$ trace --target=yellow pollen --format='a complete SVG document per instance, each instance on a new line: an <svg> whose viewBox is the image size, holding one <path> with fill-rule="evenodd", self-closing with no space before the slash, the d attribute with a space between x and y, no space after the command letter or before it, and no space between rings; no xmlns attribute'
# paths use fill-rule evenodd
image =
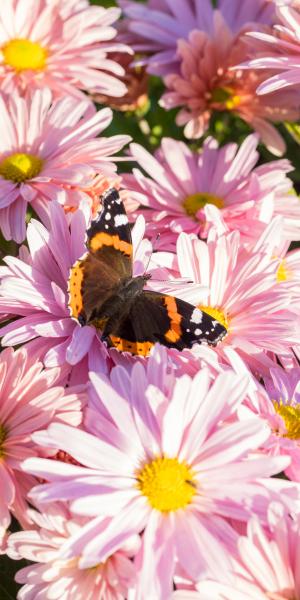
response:
<svg viewBox="0 0 300 600"><path fill-rule="evenodd" d="M137 487L148 500L153 509L163 512L169 512L184 508L191 503L193 497L196 493L196 486L193 479L193 473L190 467L184 462L179 462L177 458L171 458L161 457L153 460L145 465L137 474Z"/></svg>
<svg viewBox="0 0 300 600"><path fill-rule="evenodd" d="M5 426L0 424L0 459L3 458L4 454L5 454L4 447L4 443L7 437L7 433L8 433L6 428Z"/></svg>
<svg viewBox="0 0 300 600"><path fill-rule="evenodd" d="M227 86L228 87L224 87L216 88L212 91L211 96L211 103L222 105L217 108L230 110L234 110L237 106L238 107L241 101L240 96L234 93L236 91L232 88Z"/></svg>
<svg viewBox="0 0 300 600"><path fill-rule="evenodd" d="M5 179L20 183L31 179L39 174L43 165L43 160L37 156L23 153L15 153L3 159L0 163L0 175Z"/></svg>
<svg viewBox="0 0 300 600"><path fill-rule="evenodd" d="M204 305L199 305L198 308L212 317L221 323L226 329L228 332L229 326L229 322L227 317L223 311L218 308L213 307Z"/></svg>
<svg viewBox="0 0 300 600"><path fill-rule="evenodd" d="M187 214L194 217L198 211L208 204L211 204L221 209L224 205L224 201L220 198L214 195L209 193L204 192L202 193L197 193L187 196L183 203L183 206Z"/></svg>
<svg viewBox="0 0 300 600"><path fill-rule="evenodd" d="M286 267L286 262L284 258L283 260L281 260L277 271L276 278L277 283L279 283L291 279L292 275L292 274Z"/></svg>
<svg viewBox="0 0 300 600"><path fill-rule="evenodd" d="M275 409L277 413L281 416L284 421L287 432L282 436L287 438L296 440L300 439L300 406L295 406L284 404L281 399L279 402L275 401L273 403Z"/></svg>
<svg viewBox="0 0 300 600"><path fill-rule="evenodd" d="M3 46L2 49L4 64L8 65L18 72L26 70L43 70L46 64L47 52L39 43L26 39L13 39Z"/></svg>

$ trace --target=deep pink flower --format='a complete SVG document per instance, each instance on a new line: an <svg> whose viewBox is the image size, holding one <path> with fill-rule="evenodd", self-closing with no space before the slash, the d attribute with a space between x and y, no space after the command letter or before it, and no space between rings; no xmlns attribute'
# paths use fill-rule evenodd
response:
<svg viewBox="0 0 300 600"><path fill-rule="evenodd" d="M25 584L18 593L17 598L21 600L33 600L33 598L51 598L59 600L81 599L90 600L125 600L128 596L129 589L133 587L135 579L135 569L131 558L137 551L139 547L139 537L135 536L105 560L91 569L79 568L80 555L71 559L62 560L60 554L65 544L72 536L76 536L80 530L86 523L86 519L72 517L67 509L60 505L54 504L41 514L31 509L30 513L31 519L35 526L35 530L24 531L13 534L9 537L8 555L15 560L23 558L34 563L18 571L16 578L18 583ZM99 533L109 525L109 519L104 519L99 529Z"/></svg>
<svg viewBox="0 0 300 600"><path fill-rule="evenodd" d="M26 458L37 455L39 450L31 440L31 434L39 429L45 428L53 421L65 422L76 426L81 422L82 394L80 389L69 389L65 392L62 386L58 385L61 373L60 368L43 370L41 362L34 362L27 349L23 348L15 352L11 349L3 350L0 357L0 483L1 490L0 499L0 546L4 534L10 523L10 512L24 525L30 521L26 499L26 495L35 482L34 478L30 477L21 470L21 462Z"/></svg>
<svg viewBox="0 0 300 600"><path fill-rule="evenodd" d="M284 160L271 162L254 168L258 158L257 145L258 141L257 136L247 136L240 148L234 143L219 148L217 142L211 137L204 142L201 153L192 152L183 142L167 138L163 139L160 149L153 156L138 144L130 144L131 154L143 171L133 168L133 174L124 174L123 183L131 192L129 202L135 200L147 209L143 213L147 221L147 234L154 237L158 233L162 234L159 243L165 250L169 246L174 247L179 232L195 233L201 237L206 237L210 228L216 225L210 209L212 205L221 211L220 217L227 231L239 230L243 241L257 239L261 231L276 213L284 217L284 235L290 240L300 238L300 203L293 191L292 183L286 174L293 168L289 161ZM149 177L144 176L143 172L147 173Z"/></svg>
<svg viewBox="0 0 300 600"><path fill-rule="evenodd" d="M176 379L172 392L165 395L161 379L155 384L148 384L145 369L138 362L129 373L121 367L113 368L110 380L98 374L91 374L90 404L85 417L85 427L90 433L63 426L53 425L33 438L39 444L63 449L80 463L81 467L43 459L28 459L23 466L25 470L47 480L46 484L37 487L31 493L32 498L45 504L57 499L69 500L72 512L92 518L91 522L69 541L61 553L62 559L81 555L80 568L91 566L103 561L134 533L142 533L142 547L136 559L139 578L136 590L137 597L165 600L170 598L176 562L194 580L216 568L215 556L218 556L218 568L228 568L230 564L225 548L227 538L231 538L231 529L226 520L230 518L244 521L257 511L263 523L270 497L277 497L276 489L282 489L280 480L271 479L275 490L270 492L267 485L269 476L283 469L290 460L286 457L256 457L252 454L269 436L270 430L258 417L233 422L236 412L247 392L248 380L237 376L231 371L221 374L212 381L211 372L207 369L200 370L193 380L186 375ZM112 519L104 532L97 530L104 516Z"/></svg>
<svg viewBox="0 0 300 600"><path fill-rule="evenodd" d="M216 13L213 9L211 0L181 0L174 2L167 0L148 0L147 4L143 4L130 0L117 0L124 12L125 19L122 23L122 30L127 27L128 33L126 38L138 53L146 53L147 57L143 60L148 66L148 72L160 75L170 73L178 62L177 47L178 40L187 40L192 30L197 30L209 35L213 34L214 26L214 21ZM235 34L245 27L255 23L272 24L274 17L274 6L267 0L242 0L219 0L217 6L229 29Z"/></svg>
<svg viewBox="0 0 300 600"><path fill-rule="evenodd" d="M231 69L236 65L245 62L249 57L249 45L241 37L237 38L228 29L220 15L215 19L213 35L209 35L195 29L189 35L188 40L179 40L177 52L180 62L177 69L168 73L164 79L167 90L159 103L166 109L181 107L176 119L177 125L184 125L184 135L189 138L200 138L208 128L211 116L214 111L229 111L239 116L258 132L263 142L272 153L281 156L285 150L285 143L272 123L287 120L297 120L300 114L298 98L296 92L280 92L264 97L256 95L256 90L263 77L255 70Z"/></svg>
<svg viewBox="0 0 300 600"><path fill-rule="evenodd" d="M289 7L284 3L279 3L277 9L277 13L281 24L275 25L274 30L269 33L257 32L251 32L255 49L259 56L254 58L248 62L248 66L254 69L262 70L261 75L263 79L256 92L261 95L270 93L291 86L299 86L300 82L300 4L294 3ZM270 71L277 72L270 78Z"/></svg>
<svg viewBox="0 0 300 600"><path fill-rule="evenodd" d="M88 90L113 96L123 96L126 92L126 85L118 78L124 74L124 69L108 57L114 51L130 52L130 48L115 42L116 30L111 26L119 18L120 10L116 8L106 9L100 6L90 6L89 3L70 0L62 3L57 0L35 0L31 2L27 0L6 0L0 7L0 31L1 41L0 64L0 87L3 92L13 94L18 90L22 92L47 86L51 89L55 96L71 95L81 99L85 96L81 90Z"/></svg>
<svg viewBox="0 0 300 600"><path fill-rule="evenodd" d="M119 151L131 138L126 135L118 135L107 138L98 136L112 121L112 112L108 107L95 113L88 100L66 97L53 102L50 89L42 89L25 98L15 95L7 100L0 96L0 123L2 123L2 134L0 146L0 227L6 239L14 239L20 243L25 238L25 218L28 201L42 219L48 221L49 201L54 199L71 208L77 207L82 198L90 199L87 189L92 187L97 172L106 177L114 176L116 169L111 155Z"/></svg>

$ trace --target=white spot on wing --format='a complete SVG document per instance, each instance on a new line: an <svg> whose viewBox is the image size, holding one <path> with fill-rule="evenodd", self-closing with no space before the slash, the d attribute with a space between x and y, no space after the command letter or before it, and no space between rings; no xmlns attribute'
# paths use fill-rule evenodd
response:
<svg viewBox="0 0 300 600"><path fill-rule="evenodd" d="M200 335L202 332L202 330L198 328L196 328L194 332L196 336L197 335Z"/></svg>
<svg viewBox="0 0 300 600"><path fill-rule="evenodd" d="M120 226L125 225L128 223L128 219L126 215L120 214L118 215L116 215L114 219L114 223L115 227L119 227Z"/></svg>
<svg viewBox="0 0 300 600"><path fill-rule="evenodd" d="M199 309L195 308L191 316L191 322L198 324L199 324L202 322L203 314Z"/></svg>
<svg viewBox="0 0 300 600"><path fill-rule="evenodd" d="M111 215L108 211L105 216L105 220L110 220L111 219Z"/></svg>

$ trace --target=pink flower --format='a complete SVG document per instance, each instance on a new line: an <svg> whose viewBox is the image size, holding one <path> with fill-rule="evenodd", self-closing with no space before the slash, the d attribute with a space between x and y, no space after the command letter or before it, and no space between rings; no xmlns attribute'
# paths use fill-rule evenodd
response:
<svg viewBox="0 0 300 600"><path fill-rule="evenodd" d="M285 470L285 473L291 480L300 482L300 373L300 367L285 371L280 367L271 367L269 377L264 377L264 381L266 388L266 393L262 387L258 385L256 393L250 402L251 409L262 418L267 421L272 431L272 434L262 449L262 451L275 456L282 455L287 455L291 457L291 461Z"/></svg>
<svg viewBox="0 0 300 600"><path fill-rule="evenodd" d="M188 40L179 40L177 52L180 62L177 69L168 73L164 79L167 89L159 103L166 109L181 107L176 119L177 125L185 125L184 133L187 138L200 138L208 128L211 116L214 111L229 111L239 116L258 132L263 142L273 154L282 155L285 150L285 143L272 122L299 119L299 104L296 92L281 92L265 97L257 96L256 90L262 79L254 70L231 69L236 65L245 62L249 57L249 46L241 37L237 38L228 29L221 15L217 14L214 23L214 32L210 35L194 29L189 35Z"/></svg>
<svg viewBox="0 0 300 600"><path fill-rule="evenodd" d="M89 524L70 540L61 553L62 560L81 554L80 567L85 568L102 562L133 534L142 534L142 546L136 558L139 579L136 588L137 598L165 600L171 596L173 575L176 563L194 580L216 568L215 556L218 556L218 570L230 566L226 550L226 540L232 537L227 517L244 521L258 512L263 523L270 497L277 497L276 489L270 493L265 483L269 476L285 468L289 458L260 457L258 461L252 453L269 437L270 429L257 418L233 422L238 407L247 393L248 380L237 376L231 371L221 374L212 381L211 372L207 369L200 370L193 380L187 376L176 378L172 393L165 396L160 383L145 385L146 371L137 362L130 374L121 367L113 368L110 379L95 373L91 374L90 402L85 419L86 432L62 425L51 425L46 432L34 435L35 442L64 450L80 463L80 467L44 459L28 459L23 466L25 470L47 480L45 484L34 489L30 496L37 502L48 503L58 499L69 502L73 513L92 518ZM105 516L112 520L103 532L97 529ZM273 484L281 489L280 480L271 479Z"/></svg>
<svg viewBox="0 0 300 600"><path fill-rule="evenodd" d="M277 6L277 12L281 25L274 25L274 31L270 33L256 32L251 32L254 44L254 48L260 56L248 62L249 67L262 70L262 80L256 92L261 95L270 93L291 86L299 86L300 82L300 3L289 6L284 3ZM280 72L270 77L270 71Z"/></svg>
<svg viewBox="0 0 300 600"><path fill-rule="evenodd" d="M30 521L26 497L35 480L23 472L20 465L25 458L36 456L39 450L31 440L31 434L39 429L47 427L50 422L57 421L68 423L77 426L81 421L82 394L80 389L69 389L65 392L63 387L57 384L61 374L61 370L57 368L44 370L40 362L34 362L26 349L23 348L15 352L11 349L5 349L0 356L0 452L0 541L10 523L10 512L24 525Z"/></svg>
<svg viewBox="0 0 300 600"><path fill-rule="evenodd" d="M11 316L14 320L2 328L2 345L10 345L23 344L31 340L30 351L34 351L47 366L80 365L76 370L77 374L82 372L83 381L89 369L106 371L108 367L109 354L96 329L92 326L81 327L77 322L71 318L68 306L68 282L71 268L75 261L86 252L85 237L88 219L83 210L79 210L66 216L63 210L56 202L51 202L50 207L51 227L47 229L33 218L27 229L27 240L29 251L24 248L19 258L8 256L4 259L6 266L0 267L0 311ZM141 241L145 226L143 217L140 217L133 231L134 257L134 274L144 273L152 245L147 240Z"/></svg>
<svg viewBox="0 0 300 600"><path fill-rule="evenodd" d="M55 96L75 96L81 100L84 96L81 90L88 90L113 96L123 96L126 92L126 86L119 79L124 73L123 68L109 58L109 53L117 51L130 52L130 48L111 40L116 36L116 29L110 26L119 18L120 10L116 8L105 9L99 6L90 6L85 2L68 1L63 3L53 0L36 0L32 2L25 0L8 0L0 7L0 33L1 37L0 74L1 90L10 94L47 86L52 90Z"/></svg>
<svg viewBox="0 0 300 600"><path fill-rule="evenodd" d="M286 353L299 337L299 319L290 307L291 299L289 289L284 285L277 284L276 277L279 259L273 258L264 250L263 244L268 232L265 231L257 242L256 247L247 251L240 245L240 236L238 232L217 236L214 232L210 232L206 243L184 233L180 234L177 245L177 256L165 253L156 253L154 259L158 265L173 265L174 275L189 278L189 280L207 287L206 295L201 294L203 300L197 302L192 284L190 287L190 300L187 292L184 299L197 305L220 321L228 329L228 334L218 345L215 351L222 354L228 346L234 347L252 369L260 371L273 365L266 353L268 351L281 354ZM280 240L280 227L275 228L272 222L267 230L272 230L275 237ZM197 354L197 346L194 346L192 352Z"/></svg>
<svg viewBox="0 0 300 600"><path fill-rule="evenodd" d="M296 195L290 195L293 191L292 182L286 175L293 167L287 160L272 162L254 168L258 159L257 144L257 136L247 136L240 148L232 143L220 148L214 138L209 138L204 142L201 154L192 151L182 142L168 138L163 139L160 149L153 156L138 144L131 144L131 154L143 171L133 168L133 174L124 174L123 183L128 189L134 191L130 195L131 203L134 198L146 208L143 213L147 221L147 235L154 236L158 233L162 234L159 242L165 250L167 246L174 247L178 234L183 231L206 237L210 228L216 225L210 209L212 205L218 209L227 231L239 230L244 241L257 239L259 233L276 213L285 218L284 234L289 239L299 239L300 205ZM146 177L144 171L151 176Z"/></svg>
<svg viewBox="0 0 300 600"><path fill-rule="evenodd" d="M170 73L178 62L177 45L178 40L187 40L192 30L197 30L209 35L213 34L216 11L213 10L211 0L201 0L200 5L198 0L181 0L171 3L167 0L148 0L146 5L130 0L117 0L124 12L125 20L121 23L128 31L126 39L138 53L147 53L147 57L142 60L148 65L148 72L159 75ZM267 0L244 0L242 5L239 0L218 0L218 8L226 22L227 26L236 34L251 23L272 24L274 17L274 6Z"/></svg>
<svg viewBox="0 0 300 600"><path fill-rule="evenodd" d="M85 598L85 600L125 600L135 580L135 568L130 558L136 553L139 546L139 540L137 536L133 537L122 549L116 551L102 563L96 565L92 568L79 568L80 555L71 559L61 559L60 554L65 544L72 536L76 536L87 520L82 518L74 519L62 505L54 504L41 514L35 511L30 511L31 520L36 526L35 530L19 532L11 535L9 539L8 555L14 559L24 558L35 563L18 571L16 578L17 582L25 584L18 593L17 598L21 600L31 600L35 598L56 598L61 600ZM99 528L99 533L109 524L109 520L105 519Z"/></svg>
<svg viewBox="0 0 300 600"><path fill-rule="evenodd" d="M97 173L111 177L116 172L116 166L111 162L111 155L120 150L131 138L126 135L97 138L98 134L109 125L112 119L112 111L107 108L95 113L88 101L67 97L53 102L49 89L35 91L32 97L23 98L15 96L6 100L0 96L0 120L2 127L0 170L0 225L5 238L22 242L25 236L25 218L28 201L40 217L48 222L47 218L49 201L55 199L68 207L76 207L83 198L89 199L86 189L91 187Z"/></svg>
<svg viewBox="0 0 300 600"><path fill-rule="evenodd" d="M216 581L201 582L196 586L198 591L186 593L184 589L174 594L174 600L200 600L207 595L216 600L264 600L298 600L300 596L300 588L299 571L300 567L299 552L299 543L300 525L299 516L293 518L285 511L283 506L276 502L272 502L269 509L268 520L268 529L263 528L258 519L254 517L249 522L247 528L247 536L241 536L238 540L238 557L232 572L227 574L228 583L220 583Z"/></svg>

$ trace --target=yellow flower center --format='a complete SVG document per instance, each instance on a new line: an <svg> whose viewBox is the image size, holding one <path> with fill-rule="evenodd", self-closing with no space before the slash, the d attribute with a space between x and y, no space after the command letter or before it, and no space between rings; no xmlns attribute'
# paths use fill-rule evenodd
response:
<svg viewBox="0 0 300 600"><path fill-rule="evenodd" d="M187 196L183 203L183 206L187 214L194 217L198 211L208 204L212 204L218 208L222 209L224 205L224 201L220 198L212 194L203 192L204 193L197 193Z"/></svg>
<svg viewBox="0 0 300 600"><path fill-rule="evenodd" d="M280 400L279 402L275 401L273 404L276 411L282 418L284 421L287 432L284 436L294 440L300 439L300 406L293 406L285 404Z"/></svg>
<svg viewBox="0 0 300 600"><path fill-rule="evenodd" d="M17 71L32 70L43 70L46 64L47 52L39 43L26 39L13 39L3 46L2 49L4 63L8 65Z"/></svg>
<svg viewBox="0 0 300 600"><path fill-rule="evenodd" d="M0 162L0 175L5 179L20 183L31 179L39 174L43 165L43 160L37 156L23 153L16 153L7 157Z"/></svg>
<svg viewBox="0 0 300 600"><path fill-rule="evenodd" d="M7 437L7 429L4 427L5 426L0 424L0 459L3 458L4 454L5 454L4 447L4 443Z"/></svg>
<svg viewBox="0 0 300 600"><path fill-rule="evenodd" d="M214 89L211 94L211 104L217 104L222 105L218 108L223 108L229 110L233 110L238 107L241 101L240 95L235 94L235 89L228 87L220 87Z"/></svg>
<svg viewBox="0 0 300 600"><path fill-rule="evenodd" d="M227 317L223 311L218 308L213 307L204 305L199 305L198 308L204 312L208 314L216 320L220 322L226 329L228 332L229 326L229 322Z"/></svg>
<svg viewBox="0 0 300 600"><path fill-rule="evenodd" d="M286 267L286 262L284 258L283 260L281 260L277 271L276 278L277 283L279 283L291 279L292 275L292 274Z"/></svg>
<svg viewBox="0 0 300 600"><path fill-rule="evenodd" d="M193 479L193 473L189 466L183 462L179 462L177 458L171 458L161 457L153 460L145 465L137 474L137 487L148 500L153 509L163 512L169 512L184 508L191 503L193 497L196 493L196 486Z"/></svg>

